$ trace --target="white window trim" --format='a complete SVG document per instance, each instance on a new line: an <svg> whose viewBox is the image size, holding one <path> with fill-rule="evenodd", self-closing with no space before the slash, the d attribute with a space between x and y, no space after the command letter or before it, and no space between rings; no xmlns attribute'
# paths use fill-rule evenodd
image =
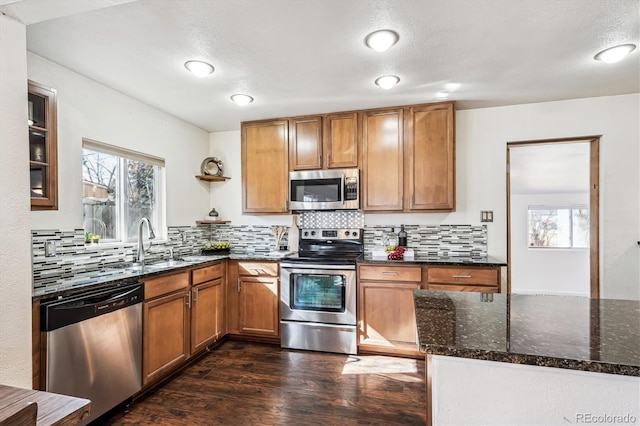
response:
<svg viewBox="0 0 640 426"><path fill-rule="evenodd" d="M156 220L157 224L154 230L156 237L153 241L157 243L165 243L169 241L166 223L166 163L164 158L159 157L109 144L87 138L83 138L82 149L87 149L107 154L114 155L118 157L141 162L159 167L159 171L156 182L158 190L156 194L156 201L157 205ZM133 239L125 239L123 235L117 235L118 240L110 240L94 245L90 244L85 247L92 249L99 249L99 245L105 248L117 246L135 246L137 243L137 235L133 235ZM124 202L116 202L118 209L118 217L120 221L125 220ZM124 174L125 172L124 167L119 167L119 174L118 178L122 183L126 178ZM117 223L118 234L124 225Z"/></svg>

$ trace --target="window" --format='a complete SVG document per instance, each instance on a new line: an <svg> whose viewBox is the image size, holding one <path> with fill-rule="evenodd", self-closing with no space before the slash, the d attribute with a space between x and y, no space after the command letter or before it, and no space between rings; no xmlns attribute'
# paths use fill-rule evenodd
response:
<svg viewBox="0 0 640 426"><path fill-rule="evenodd" d="M89 233L93 236L99 236L99 241L116 242L128 242L137 241L137 232L139 220L143 217L149 218L158 238L166 237L164 215L164 160L156 157L97 142L83 139L83 226L85 234Z"/></svg>
<svg viewBox="0 0 640 426"><path fill-rule="evenodd" d="M585 206L557 207L540 206L529 206L528 210L529 248L589 248L589 231L590 225L589 208Z"/></svg>

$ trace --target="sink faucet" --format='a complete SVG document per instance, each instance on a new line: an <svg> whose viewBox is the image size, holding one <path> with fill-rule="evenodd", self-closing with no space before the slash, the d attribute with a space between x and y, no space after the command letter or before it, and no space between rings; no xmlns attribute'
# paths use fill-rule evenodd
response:
<svg viewBox="0 0 640 426"><path fill-rule="evenodd" d="M169 259L167 260L172 261L174 260L174 258L173 249L170 247L166 249L169 254Z"/></svg>
<svg viewBox="0 0 640 426"><path fill-rule="evenodd" d="M155 239L155 234L153 230L152 226L148 218L144 217L140 219L138 226L138 242L136 260L138 264L144 265L145 256L145 252L143 238L143 226L145 222L147 224L149 236L149 240Z"/></svg>

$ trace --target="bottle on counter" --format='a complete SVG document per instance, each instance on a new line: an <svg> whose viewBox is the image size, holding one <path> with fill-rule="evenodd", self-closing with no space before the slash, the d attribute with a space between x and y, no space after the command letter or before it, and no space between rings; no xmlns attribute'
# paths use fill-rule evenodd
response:
<svg viewBox="0 0 640 426"><path fill-rule="evenodd" d="M398 234L398 246L406 247L407 245L407 234L404 229L404 225L402 223L400 231Z"/></svg>

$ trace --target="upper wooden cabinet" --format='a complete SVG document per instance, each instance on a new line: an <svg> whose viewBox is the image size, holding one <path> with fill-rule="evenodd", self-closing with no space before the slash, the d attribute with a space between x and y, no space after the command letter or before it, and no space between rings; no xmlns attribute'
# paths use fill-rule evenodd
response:
<svg viewBox="0 0 640 426"><path fill-rule="evenodd" d="M28 81L29 134L30 168L30 184L31 210L58 210L57 166L57 118L56 91L35 82Z"/></svg>
<svg viewBox="0 0 640 426"><path fill-rule="evenodd" d="M406 111L405 148L405 211L453 211L455 207L455 170L454 103L442 103L438 104L409 107Z"/></svg>
<svg viewBox="0 0 640 426"><path fill-rule="evenodd" d="M288 120L273 120L275 121L251 122L243 122L241 126L242 136L241 146L242 164L243 213L288 213L288 140Z"/></svg>
<svg viewBox="0 0 640 426"><path fill-rule="evenodd" d="M363 116L363 152L362 156L363 178L362 187L363 201L362 210L369 212L410 212L451 211L455 210L455 146L454 123L454 102L441 103L412 106L396 109L367 110Z"/></svg>
<svg viewBox="0 0 640 426"><path fill-rule="evenodd" d="M289 130L290 146L289 158L290 162L289 166L290 170L303 170L320 169L322 166L322 116L315 116L313 117L305 117L293 118L289 120Z"/></svg>
<svg viewBox="0 0 640 426"><path fill-rule="evenodd" d="M339 113L322 116L302 117L297 117L289 119L290 162L289 166L290 170L306 170L340 168L351 168L358 167L357 118L357 112L351 113Z"/></svg>
<svg viewBox="0 0 640 426"><path fill-rule="evenodd" d="M402 108L366 111L363 115L362 162L362 209L366 211L403 211L403 171L404 157L403 116L404 112Z"/></svg>
<svg viewBox="0 0 640 426"><path fill-rule="evenodd" d="M324 156L324 168L328 169L335 168L353 168L358 167L359 163L358 158L358 117L356 112L350 113L339 113L326 115L324 119L324 144L323 148Z"/></svg>

